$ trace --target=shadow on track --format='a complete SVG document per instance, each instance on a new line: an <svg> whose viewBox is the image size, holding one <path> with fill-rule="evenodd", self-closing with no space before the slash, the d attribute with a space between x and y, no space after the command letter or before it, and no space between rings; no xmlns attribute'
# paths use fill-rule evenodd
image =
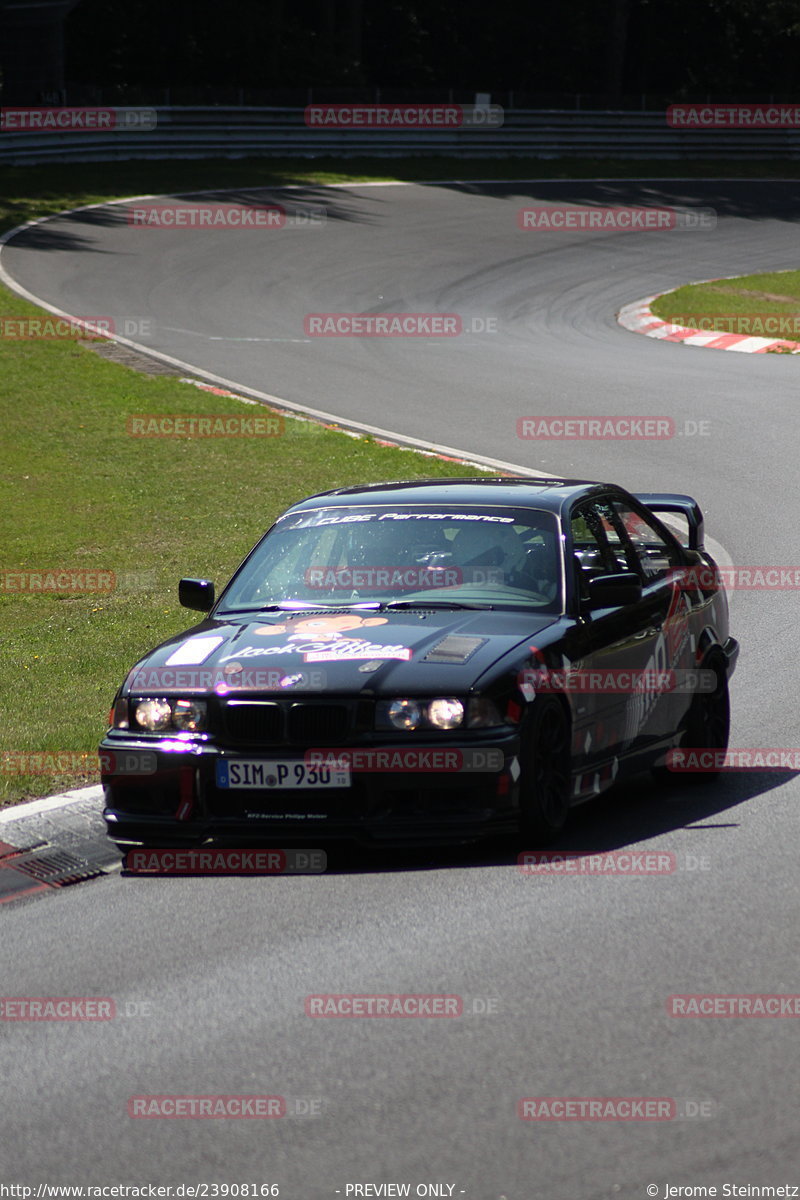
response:
<svg viewBox="0 0 800 1200"><path fill-rule="evenodd" d="M752 220L780 220L796 223L800 218L800 181L748 180L687 180L654 178L640 181L614 180L531 180L492 182L456 182L418 185L451 189L466 195L486 196L501 200L539 199L543 201L606 207L617 206L658 207L662 206L713 207L718 217L735 217Z"/></svg>
<svg viewBox="0 0 800 1200"><path fill-rule="evenodd" d="M310 206L324 210L325 220L364 224L377 224L377 217L366 210L368 203L376 207L384 202L379 195L355 198L342 189L329 189L317 185L297 186L289 188L275 187L229 189L155 196L133 202L106 204L45 219L42 223L22 230L10 240L14 248L41 251L62 251L79 250L92 253L119 254L120 250L103 250L93 243L91 232L99 228L124 228L129 225L128 212L136 204L153 206L178 201L198 206L205 204L228 204L255 208L279 204L285 211L288 218L304 215Z"/></svg>
<svg viewBox="0 0 800 1200"><path fill-rule="evenodd" d="M735 830L739 825L739 820L711 820L749 800L777 788L799 772L763 770L731 773L712 784L656 782L648 774L629 780L573 810L566 829L555 847L542 847L530 844L519 836L507 835L465 845L416 847L392 846L363 846L343 841L329 841L312 835L303 839L247 839L247 849L286 847L324 850L328 858L325 875L397 873L443 870L454 868L517 867L521 852L540 851L595 854L637 849L640 844L679 830L704 829ZM193 873L174 875L170 872L122 870L123 876L184 878ZM242 840L218 839L203 849L242 848ZM662 853L674 850L668 842L656 848ZM242 872L243 877L254 878L251 872Z"/></svg>
<svg viewBox="0 0 800 1200"><path fill-rule="evenodd" d="M739 820L715 821L711 819L782 785L797 772L763 770L732 773L711 784L656 782L647 774L625 782L572 811L566 830L555 847L538 847L515 835L463 846L415 848L365 848L334 844L323 845L328 854L327 874L395 872L495 866L516 867L521 852L539 850L595 853L636 849L639 844L691 827L737 829ZM666 853L674 848L668 844L657 847Z"/></svg>

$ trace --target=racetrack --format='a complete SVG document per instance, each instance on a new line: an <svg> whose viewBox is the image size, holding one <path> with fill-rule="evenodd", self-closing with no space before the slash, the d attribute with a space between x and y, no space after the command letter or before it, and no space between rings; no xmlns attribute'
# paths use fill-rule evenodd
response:
<svg viewBox="0 0 800 1200"><path fill-rule="evenodd" d="M670 850L687 869L657 878L530 878L517 873L514 844L453 853L334 854L329 874L292 879L138 880L114 876L3 911L0 989L5 996L107 996L150 1004L149 1015L95 1024L3 1024L3 1070L9 1089L0 1156L5 1177L27 1183L278 1183L283 1197L319 1200L358 1182L453 1183L453 1197L644 1197L648 1185L799 1184L793 1020L675 1019L665 1009L670 993L795 993L798 895L795 851L800 787L791 773L731 774L707 790L682 783L627 785L575 814L565 847ZM647 182L357 186L258 193L258 198L326 205L327 224L270 231L145 230L126 226L120 205L48 221L12 239L0 259L10 279L59 310L151 326L141 344L232 382L353 421L556 474L613 480L632 490L688 491L699 499L711 534L738 564L797 564L797 364L792 357L734 354L662 344L620 329L613 315L624 303L693 280L797 266L798 182ZM754 592L732 596L732 631L744 647L733 685L732 746L796 747L796 592ZM530 203L677 204L717 209L713 232L521 232L516 210ZM127 1097L142 1094L269 1093L322 1099L322 1116L266 1122L136 1121L126 1116ZM522 1096L653 1096L712 1101L711 1118L656 1123L522 1122L515 1111ZM456 994L496 999L497 1012L446 1020L311 1020L302 998L323 992ZM709 423L709 434L662 440L534 443L516 438L516 419L536 414L661 416ZM327 312L457 312L464 323L496 321L497 331L439 339L305 339L305 314Z"/></svg>

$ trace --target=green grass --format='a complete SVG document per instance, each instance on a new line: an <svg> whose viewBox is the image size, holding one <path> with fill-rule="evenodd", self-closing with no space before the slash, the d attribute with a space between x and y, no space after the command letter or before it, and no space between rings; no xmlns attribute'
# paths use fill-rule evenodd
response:
<svg viewBox="0 0 800 1200"><path fill-rule="evenodd" d="M661 296L650 305L657 317L703 331L729 332L756 336L774 336L782 340L800 341L800 269L754 274L685 285ZM785 317L783 322L773 322L772 317Z"/></svg>
<svg viewBox="0 0 800 1200"><path fill-rule="evenodd" d="M556 179L631 178L800 178L800 161L714 161L595 159L563 158L451 159L432 157L395 159L257 159L53 164L37 166L0 166L0 233L28 220L73 207L131 195L170 193L205 189L297 183L312 184L382 180Z"/></svg>
<svg viewBox="0 0 800 1200"><path fill-rule="evenodd" d="M193 624L193 615L178 606L176 584L181 575L205 576L222 584L279 511L303 496L327 488L383 479L442 477L477 473L474 469L348 435L311 422L286 417L283 436L263 438L136 438L126 432L126 417L136 414L264 414L265 409L214 396L172 378L149 376L102 359L90 349L62 341L5 342L0 341L1 419L4 434L0 448L0 572L62 568L115 572L120 584L109 594L11 594L0 582L0 638L4 669L0 686L0 805L96 780L96 745L105 728L110 703L127 670L153 645ZM8 753L16 751L86 754L85 769L22 775ZM38 315L39 310L0 288L0 315Z"/></svg>

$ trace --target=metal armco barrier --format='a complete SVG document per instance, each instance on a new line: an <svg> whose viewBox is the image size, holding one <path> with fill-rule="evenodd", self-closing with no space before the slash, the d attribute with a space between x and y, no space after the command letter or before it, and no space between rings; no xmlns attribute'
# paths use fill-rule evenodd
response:
<svg viewBox="0 0 800 1200"><path fill-rule="evenodd" d="M281 156L391 157L440 155L487 158L517 156L552 158L559 156L646 159L795 159L800 157L800 129L673 129L667 123L665 112L552 110L506 110L502 127L440 130L308 128L302 108L210 107L155 107L157 126L148 131L69 132L0 131L0 162L8 164L139 159Z"/></svg>

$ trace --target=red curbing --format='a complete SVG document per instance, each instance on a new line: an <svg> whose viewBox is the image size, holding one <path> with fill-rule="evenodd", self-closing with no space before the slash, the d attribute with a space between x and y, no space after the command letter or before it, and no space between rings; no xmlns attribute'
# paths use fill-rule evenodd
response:
<svg viewBox="0 0 800 1200"><path fill-rule="evenodd" d="M710 331L700 331L666 321L656 317L649 306L660 297L656 295L625 305L617 314L617 322L628 330L664 341L677 342L696 347L752 353L800 353L800 342L738 334L726 334Z"/></svg>

